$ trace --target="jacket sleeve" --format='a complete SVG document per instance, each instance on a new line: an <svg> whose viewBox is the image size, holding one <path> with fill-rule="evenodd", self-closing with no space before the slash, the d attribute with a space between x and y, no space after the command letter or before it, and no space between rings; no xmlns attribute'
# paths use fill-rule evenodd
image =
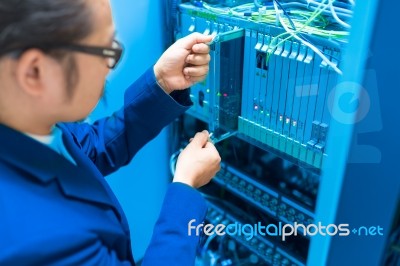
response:
<svg viewBox="0 0 400 266"><path fill-rule="evenodd" d="M197 233L196 227L204 221L206 215L207 209L205 201L199 192L185 184L179 183L171 183L166 194L158 221L155 226L150 244L143 259L142 266L156 266L161 265L186 266L195 265L196 249L200 240L201 230Z"/></svg>
<svg viewBox="0 0 400 266"><path fill-rule="evenodd" d="M164 92L158 85L155 78L153 68L150 68L133 84L126 90L124 98L124 107L111 116L98 120L92 125L85 123L64 123L59 125L64 131L71 133L76 143L87 156L92 160L103 175L105 176L117 170L122 166L128 164L135 154L148 142L158 135L161 130L189 108L192 104L189 94L189 90L175 91L169 95Z"/></svg>

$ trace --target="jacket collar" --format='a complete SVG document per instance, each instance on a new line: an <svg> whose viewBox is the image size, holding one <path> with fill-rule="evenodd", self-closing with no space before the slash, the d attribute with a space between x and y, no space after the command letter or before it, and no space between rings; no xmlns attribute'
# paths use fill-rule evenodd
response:
<svg viewBox="0 0 400 266"><path fill-rule="evenodd" d="M119 206L109 188L105 183L100 173L90 166L91 161L77 152L77 148L73 149L72 138L64 137L64 143L78 165L74 165L69 161L48 147L25 135L19 132L0 124L0 159L24 171L29 173L40 182L44 184L48 183L56 179L59 183L63 193L68 197L100 204L111 206L120 220L124 220Z"/></svg>

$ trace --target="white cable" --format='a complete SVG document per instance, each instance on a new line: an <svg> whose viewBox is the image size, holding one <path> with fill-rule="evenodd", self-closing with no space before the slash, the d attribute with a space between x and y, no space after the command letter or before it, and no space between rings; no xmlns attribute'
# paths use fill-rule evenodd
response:
<svg viewBox="0 0 400 266"><path fill-rule="evenodd" d="M325 9L327 8L329 4L327 4L323 3L327 0L322 1L324 2L320 2L313 0L306 0L307 4L310 5L310 3L314 5L317 5L318 7L323 6L325 6L324 10ZM339 11L343 12L350 15L353 14L353 11L348 9L338 7L334 7L335 9L339 9Z"/></svg>
<svg viewBox="0 0 400 266"><path fill-rule="evenodd" d="M351 28L351 26L345 22L343 21L338 17L333 5L333 2L336 0L329 0L329 4L331 12L331 13L333 17L336 21L339 24L346 28Z"/></svg>
<svg viewBox="0 0 400 266"><path fill-rule="evenodd" d="M320 56L325 63L334 69L334 71L341 75L344 73L325 56L320 50L310 43L304 40L299 37L291 30L290 30L284 22L281 15L282 12L279 10L277 5L275 1L274 2L274 7L278 17L281 24L288 33L294 38L298 40L303 44L308 47L312 50L319 56Z"/></svg>
<svg viewBox="0 0 400 266"><path fill-rule="evenodd" d="M348 0L351 5L355 6L355 1L353 0Z"/></svg>

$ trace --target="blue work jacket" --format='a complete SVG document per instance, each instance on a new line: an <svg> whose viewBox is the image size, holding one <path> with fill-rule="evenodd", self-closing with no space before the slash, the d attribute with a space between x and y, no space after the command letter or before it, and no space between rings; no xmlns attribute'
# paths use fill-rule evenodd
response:
<svg viewBox="0 0 400 266"><path fill-rule="evenodd" d="M56 125L63 131L63 141L76 165L45 145L13 129L0 124L0 265L135 265L131 250L130 230L124 213L104 177L130 162L135 153L191 105L188 91L179 91L168 95L157 85L153 70L149 69L143 76L126 90L123 108L111 116L100 120L91 125L84 123L63 123ZM200 238L194 235L188 237L188 222L193 219L202 223L206 213L205 199L194 189L182 183L171 183L167 191L159 218L154 229L152 240L144 256L143 265L149 266L168 265L186 266L194 264L195 251Z"/></svg>

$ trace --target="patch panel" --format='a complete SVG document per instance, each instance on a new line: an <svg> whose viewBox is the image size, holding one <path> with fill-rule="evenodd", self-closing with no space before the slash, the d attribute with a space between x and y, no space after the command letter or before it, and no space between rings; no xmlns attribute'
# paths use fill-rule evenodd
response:
<svg viewBox="0 0 400 266"><path fill-rule="evenodd" d="M281 221L292 224L295 222L307 225L314 222L314 216L313 212L281 194L268 186L258 183L251 178L242 173L233 167L223 164L220 171L214 179L214 181L245 200L256 206L261 210L266 212L273 217L278 217Z"/></svg>
<svg viewBox="0 0 400 266"><path fill-rule="evenodd" d="M220 212L225 214L210 222L215 225L219 223L225 223L229 217L239 217L253 221L258 221L276 224L291 224L298 223L307 226L314 221L314 212L319 182L318 176L310 171L280 158L271 153L252 145L250 141L244 141L239 138L234 137L218 143L216 147L220 152L223 161L221 170L203 192L207 194L206 199L220 206ZM265 239L274 245L274 253L267 256L273 259L256 265L275 265L273 258L280 263L288 263L288 261L280 261L286 257L285 253L292 254L293 250L300 250L300 261L304 261L309 243L310 238L302 234L294 241L301 241L296 243L283 242L279 239ZM184 126L183 130L184 134L183 139L188 138L207 124L188 115L183 118ZM252 242L245 239L236 238L238 248L245 247L249 250L249 254L256 256L261 260L261 254L266 254L264 248L249 248ZM197 265L208 265L206 261L214 259L220 256L219 247L207 247L209 253L205 254L202 250L199 260L204 262ZM225 259L220 261L218 265L223 265L235 261L233 254L226 250L223 254ZM242 214L233 208L217 204L226 202L246 211ZM253 210L249 212L245 210L249 208ZM299 233L303 232L300 226ZM254 265L249 263L243 265ZM215 240L210 240L215 244Z"/></svg>
<svg viewBox="0 0 400 266"><path fill-rule="evenodd" d="M300 258L296 258L293 254L292 256L289 252L283 250L280 246L265 238L258 235L255 235L249 242L244 235L230 236L242 245L247 248L255 254L266 263L273 265L280 265L301 266L305 265ZM208 205L209 205L208 213L206 219L213 224L218 224L222 222L226 224L236 224L242 225L246 223L234 215L226 213L223 208L218 207L216 204L209 201Z"/></svg>

